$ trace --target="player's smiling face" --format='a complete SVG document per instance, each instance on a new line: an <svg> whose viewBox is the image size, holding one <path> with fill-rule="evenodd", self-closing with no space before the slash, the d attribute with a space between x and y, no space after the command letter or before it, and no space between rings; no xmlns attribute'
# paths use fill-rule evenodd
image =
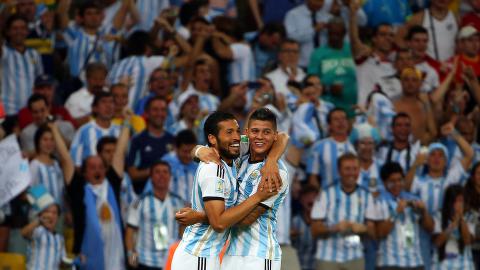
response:
<svg viewBox="0 0 480 270"><path fill-rule="evenodd" d="M249 124L247 131L248 138L249 138L251 154L261 159L265 158L277 138L277 132L272 122L268 121L256 120L252 120Z"/></svg>
<svg viewBox="0 0 480 270"><path fill-rule="evenodd" d="M218 123L219 131L218 136L214 139L216 139L216 146L222 158L230 159L234 159L238 157L240 153L240 130L237 120L226 120Z"/></svg>

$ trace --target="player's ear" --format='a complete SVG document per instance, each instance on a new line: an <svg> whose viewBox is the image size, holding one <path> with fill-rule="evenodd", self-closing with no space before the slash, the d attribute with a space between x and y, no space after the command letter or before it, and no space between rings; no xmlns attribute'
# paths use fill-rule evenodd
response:
<svg viewBox="0 0 480 270"><path fill-rule="evenodd" d="M217 145L217 140L215 136L211 134L209 134L208 137L208 141L210 145Z"/></svg>
<svg viewBox="0 0 480 270"><path fill-rule="evenodd" d="M273 140L274 142L277 141L278 137L278 131L274 131L274 136Z"/></svg>

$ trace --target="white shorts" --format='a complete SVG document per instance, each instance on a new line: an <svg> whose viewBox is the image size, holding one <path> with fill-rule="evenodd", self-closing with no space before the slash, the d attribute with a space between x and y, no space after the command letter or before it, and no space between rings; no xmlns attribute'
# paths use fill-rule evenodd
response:
<svg viewBox="0 0 480 270"><path fill-rule="evenodd" d="M225 255L222 262L221 267L222 270L281 270L281 260L277 261L265 259L257 257L249 256L233 256Z"/></svg>
<svg viewBox="0 0 480 270"><path fill-rule="evenodd" d="M171 266L171 270L220 270L220 263L218 257L198 257L190 254L184 251L181 245L176 249L173 257Z"/></svg>

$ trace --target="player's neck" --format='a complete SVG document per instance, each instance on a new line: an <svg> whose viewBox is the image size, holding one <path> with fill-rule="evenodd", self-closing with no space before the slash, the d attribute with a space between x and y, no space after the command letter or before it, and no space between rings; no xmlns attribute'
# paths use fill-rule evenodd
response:
<svg viewBox="0 0 480 270"><path fill-rule="evenodd" d="M369 169L373 162L373 158L369 157L371 158L367 158L363 159L361 158L359 159L360 165L362 169L367 170Z"/></svg>
<svg viewBox="0 0 480 270"><path fill-rule="evenodd" d="M430 8L431 15L436 19L439 20L443 20L447 15L449 10L447 9L439 8L432 5Z"/></svg>
<svg viewBox="0 0 480 270"><path fill-rule="evenodd" d="M429 173L428 173L431 178L439 178L443 176L443 171L438 170L437 172L437 170L433 171L435 170L430 170Z"/></svg>
<svg viewBox="0 0 480 270"><path fill-rule="evenodd" d="M233 162L233 159L224 157L225 156L221 156L221 158L228 166L232 166Z"/></svg>
<svg viewBox="0 0 480 270"><path fill-rule="evenodd" d="M394 140L393 143L393 148L397 149L398 150L402 150L408 147L409 143L408 141L404 141Z"/></svg>
<svg viewBox="0 0 480 270"><path fill-rule="evenodd" d="M97 117L95 120L96 124L102 128L105 128L106 129L110 127L111 123L112 122L108 119L104 119Z"/></svg>
<svg viewBox="0 0 480 270"><path fill-rule="evenodd" d="M155 137L160 137L162 136L164 132L163 127L155 127L151 125L150 124L147 128L148 132Z"/></svg>
<svg viewBox="0 0 480 270"><path fill-rule="evenodd" d="M266 154L257 154L251 151L250 158L249 162L252 163L260 162L264 160L265 160L266 156Z"/></svg>
<svg viewBox="0 0 480 270"><path fill-rule="evenodd" d="M331 136L335 141L340 142L344 142L346 141L348 136L344 134L332 134Z"/></svg>

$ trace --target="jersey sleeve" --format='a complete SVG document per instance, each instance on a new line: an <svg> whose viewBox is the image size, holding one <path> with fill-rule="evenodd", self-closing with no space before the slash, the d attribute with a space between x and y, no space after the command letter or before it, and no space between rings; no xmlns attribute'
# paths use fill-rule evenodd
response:
<svg viewBox="0 0 480 270"><path fill-rule="evenodd" d="M204 164L200 170L198 176L198 182L200 186L203 200L225 200L225 178L226 172L224 168L218 165L212 163L210 164Z"/></svg>
<svg viewBox="0 0 480 270"><path fill-rule="evenodd" d="M230 45L230 48L233 54L233 59L236 60L245 58L249 56L249 52L250 48L247 45L239 43L235 43Z"/></svg>
<svg viewBox="0 0 480 270"><path fill-rule="evenodd" d="M273 206L280 196L285 196L288 191L289 185L288 177L288 173L284 170L280 170L280 177L282 181L282 187L280 191L277 194L262 202L261 203L262 205L267 207L270 208Z"/></svg>
<svg viewBox="0 0 480 270"><path fill-rule="evenodd" d="M131 204L128 210L127 219L127 224L132 227L136 228L139 227L140 219L140 213L141 205L141 201L137 199Z"/></svg>
<svg viewBox="0 0 480 270"><path fill-rule="evenodd" d="M323 220L326 218L327 214L327 193L323 190L321 193L316 199L313 206L311 214L311 218L314 220Z"/></svg>
<svg viewBox="0 0 480 270"><path fill-rule="evenodd" d="M75 135L71 144L70 153L76 167L77 166L80 167L83 161L83 154L82 135L82 131L80 128Z"/></svg>

